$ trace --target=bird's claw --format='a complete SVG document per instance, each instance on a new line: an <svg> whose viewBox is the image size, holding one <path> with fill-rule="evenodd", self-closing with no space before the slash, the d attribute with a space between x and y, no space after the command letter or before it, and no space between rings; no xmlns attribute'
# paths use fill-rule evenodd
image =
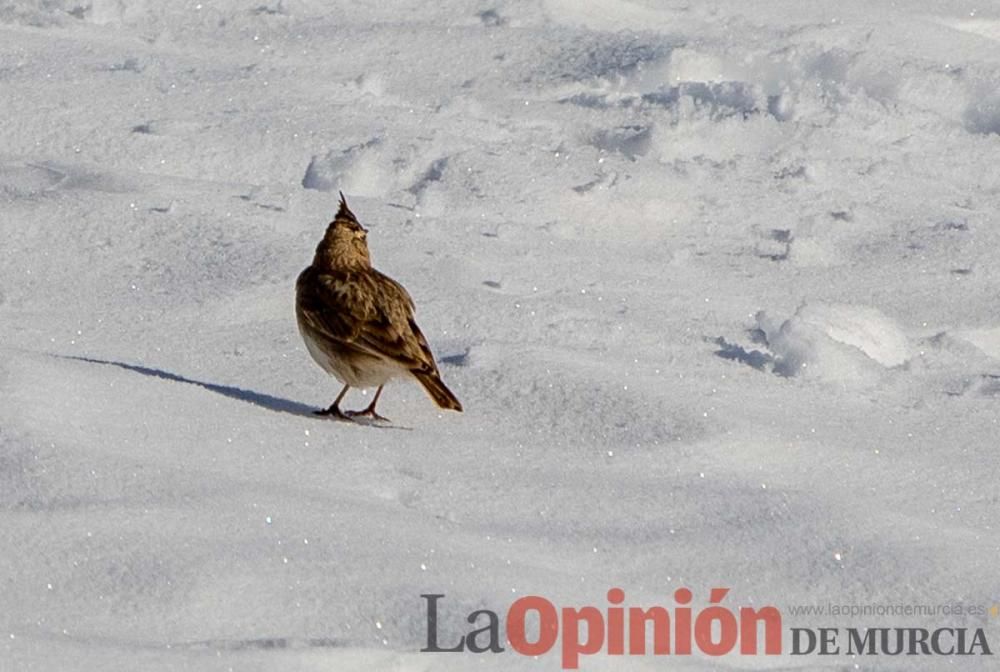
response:
<svg viewBox="0 0 1000 672"><path fill-rule="evenodd" d="M350 415L343 412L338 408L334 407L330 407L330 408L313 411L314 415L325 417L330 417L337 420L349 420L351 419Z"/></svg>
<svg viewBox="0 0 1000 672"><path fill-rule="evenodd" d="M374 409L369 408L361 411L347 411L345 416L349 419L353 419L359 417L367 417L376 421L380 421L390 423L391 420L377 413Z"/></svg>

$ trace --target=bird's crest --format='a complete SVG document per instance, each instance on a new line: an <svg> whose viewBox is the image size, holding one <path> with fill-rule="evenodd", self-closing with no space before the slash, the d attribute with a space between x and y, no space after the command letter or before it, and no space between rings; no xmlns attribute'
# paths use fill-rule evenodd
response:
<svg viewBox="0 0 1000 672"><path fill-rule="evenodd" d="M370 268L371 264L366 241L367 230L362 226L348 206L344 196L341 191L339 208L333 220L328 225L324 236L317 247L313 263L316 267L329 269Z"/></svg>
<svg viewBox="0 0 1000 672"><path fill-rule="evenodd" d="M343 192L340 192L340 199L339 208L334 219L345 219L357 223L359 223L356 217L348 206Z"/></svg>

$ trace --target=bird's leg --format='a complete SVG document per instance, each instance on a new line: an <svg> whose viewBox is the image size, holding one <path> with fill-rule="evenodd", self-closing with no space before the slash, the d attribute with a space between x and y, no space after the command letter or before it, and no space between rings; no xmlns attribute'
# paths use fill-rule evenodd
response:
<svg viewBox="0 0 1000 672"><path fill-rule="evenodd" d="M391 422L389 419L378 414L375 410L376 405L384 386L379 386L371 402L368 407L361 411L349 411L345 413L349 418L363 416L387 422Z"/></svg>
<svg viewBox="0 0 1000 672"><path fill-rule="evenodd" d="M322 416L332 416L338 419L350 419L339 408L339 403L345 395L350 386L345 384L343 388L329 408L316 411L314 411L314 414Z"/></svg>

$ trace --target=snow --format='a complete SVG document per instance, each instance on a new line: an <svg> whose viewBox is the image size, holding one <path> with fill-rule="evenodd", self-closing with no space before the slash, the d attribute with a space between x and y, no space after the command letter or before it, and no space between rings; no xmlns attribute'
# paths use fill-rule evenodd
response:
<svg viewBox="0 0 1000 672"><path fill-rule="evenodd" d="M0 527L0 670L514 670L559 669L559 656L425 654L425 593L443 593L441 638L469 630L464 616L477 608L504 612L516 597L537 593L562 606L605 605L608 588L622 587L628 605L672 605L673 590L687 586L703 606L712 587L730 587L727 606L776 604L789 626L992 626L977 618L793 619L789 606L819 604L995 604L996 592L1000 322L997 299L1000 10L982 2L658 2L643 0L349 3L291 0L151 3L143 0L0 0ZM392 428L355 425L314 418L340 388L312 362L294 324L294 283L337 205L339 189L367 229L375 265L408 287L445 381L465 405L465 414L439 412L416 384L387 387L379 406ZM582 669L840 669L981 669L981 658L612 657L584 656ZM362 408L366 397L352 390L344 407Z"/></svg>
<svg viewBox="0 0 1000 672"><path fill-rule="evenodd" d="M819 380L876 384L883 368L902 365L911 357L908 339L899 326L875 309L864 306L829 304L803 304L792 317L778 324L762 310L756 317L758 327L757 336L771 352L765 354L755 350L752 354L737 346L730 346L726 355L752 364L769 362L773 371L785 376L808 375Z"/></svg>

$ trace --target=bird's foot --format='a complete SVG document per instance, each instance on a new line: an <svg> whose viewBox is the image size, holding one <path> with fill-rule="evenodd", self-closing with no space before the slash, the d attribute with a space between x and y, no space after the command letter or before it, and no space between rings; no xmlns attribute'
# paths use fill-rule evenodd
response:
<svg viewBox="0 0 1000 672"><path fill-rule="evenodd" d="M337 420L351 421L350 413L346 414L335 405L334 405L326 409L317 410L313 412L316 416L330 417Z"/></svg>
<svg viewBox="0 0 1000 672"><path fill-rule="evenodd" d="M377 413L373 408L369 407L361 411L347 411L346 416L350 419L361 417L366 417L376 421L391 423L391 420Z"/></svg>

